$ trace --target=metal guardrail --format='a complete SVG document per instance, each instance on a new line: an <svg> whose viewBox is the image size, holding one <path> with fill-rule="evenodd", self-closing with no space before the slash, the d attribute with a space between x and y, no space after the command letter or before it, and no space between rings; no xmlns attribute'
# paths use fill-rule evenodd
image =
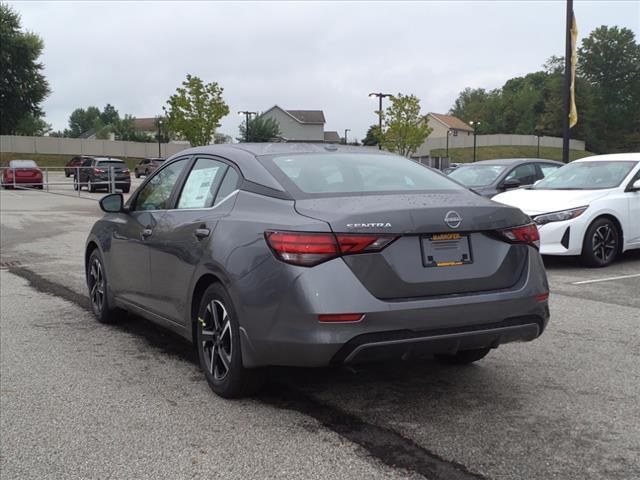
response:
<svg viewBox="0 0 640 480"><path fill-rule="evenodd" d="M42 182L22 182L17 180L16 172L20 170L24 170L28 168L14 167L0 167L0 182L3 188L12 188L18 190L24 190L34 188L39 188L44 191L49 192L57 186L72 186L75 191L77 191L77 196L81 196L81 191L84 186L88 190L93 186L99 188L107 187L108 193L115 193L117 184L125 180L118 181L114 166L112 166L105 169L108 177L106 180L90 181L81 182L81 170L94 170L95 167L37 167L42 175ZM64 175L64 177L61 181L57 181L56 177ZM71 170L74 172L67 176L67 170ZM10 175L6 175L5 171L11 171ZM72 181L65 180L71 176ZM130 184L130 175L127 182ZM62 175L55 175L58 173Z"/></svg>

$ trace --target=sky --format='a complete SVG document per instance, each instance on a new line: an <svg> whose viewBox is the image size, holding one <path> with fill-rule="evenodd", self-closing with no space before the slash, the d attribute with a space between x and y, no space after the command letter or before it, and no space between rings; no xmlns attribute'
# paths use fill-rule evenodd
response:
<svg viewBox="0 0 640 480"><path fill-rule="evenodd" d="M507 79L539 70L550 56L564 54L565 1L559 0L542 1L462 1L384 2L380 1L218 2L157 1L135 2L8 2L21 14L23 28L41 35L46 45L41 60L52 91L42 106L54 130L67 128L69 115L76 107L115 105L121 116L152 117L160 114L166 101L189 73L221 85L231 114L223 118L218 131L235 137L242 118L238 110L264 111L276 104L286 109L324 110L326 121L325 130L350 131L348 139L363 138L369 125L376 123L377 101L367 97L370 92L414 94L421 99L422 113L447 113L457 96L465 87L493 89L502 86ZM633 30L640 41L640 1L574 1L580 39L600 25L627 27Z"/></svg>

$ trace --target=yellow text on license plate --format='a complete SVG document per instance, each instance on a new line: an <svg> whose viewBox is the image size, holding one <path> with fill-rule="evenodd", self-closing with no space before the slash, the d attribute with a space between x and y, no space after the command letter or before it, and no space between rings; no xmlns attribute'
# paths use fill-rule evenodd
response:
<svg viewBox="0 0 640 480"><path fill-rule="evenodd" d="M436 266L439 267L456 266L463 265L463 262L459 261L450 261L448 262L440 262L436 263Z"/></svg>
<svg viewBox="0 0 640 480"><path fill-rule="evenodd" d="M461 238L461 236L459 233L444 233L442 234L436 234L431 236L430 240L433 241L457 240Z"/></svg>

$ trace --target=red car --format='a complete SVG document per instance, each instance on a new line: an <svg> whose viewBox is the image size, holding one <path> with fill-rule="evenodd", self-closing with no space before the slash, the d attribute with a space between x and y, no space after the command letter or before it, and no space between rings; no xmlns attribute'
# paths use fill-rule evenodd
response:
<svg viewBox="0 0 640 480"><path fill-rule="evenodd" d="M5 189L9 189L15 186L32 186L41 189L43 188L43 174L34 160L10 160L8 168L3 168L2 173L2 185Z"/></svg>

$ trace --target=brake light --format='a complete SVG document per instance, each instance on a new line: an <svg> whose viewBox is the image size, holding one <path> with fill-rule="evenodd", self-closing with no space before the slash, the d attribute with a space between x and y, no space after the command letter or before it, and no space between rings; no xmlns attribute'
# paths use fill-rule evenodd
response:
<svg viewBox="0 0 640 480"><path fill-rule="evenodd" d="M511 243L524 243L539 248L540 244L540 239L538 229L535 223L532 223L527 225L508 229L500 230L499 233Z"/></svg>
<svg viewBox="0 0 640 480"><path fill-rule="evenodd" d="M303 266L313 266L331 259L344 255L360 253L367 253L381 251L398 237L391 236L341 234L323 233L265 231L265 239L277 258L287 263Z"/></svg>
<svg viewBox="0 0 640 480"><path fill-rule="evenodd" d="M105 170L100 168L94 168L94 172L97 173L105 173Z"/></svg>
<svg viewBox="0 0 640 480"><path fill-rule="evenodd" d="M356 314L324 314L318 315L318 320L325 323L336 322L359 322L364 318L364 314L358 313Z"/></svg>
<svg viewBox="0 0 640 480"><path fill-rule="evenodd" d="M542 302L547 301L549 297L549 293L547 291L546 293L538 295L537 295L534 297L537 302Z"/></svg>

